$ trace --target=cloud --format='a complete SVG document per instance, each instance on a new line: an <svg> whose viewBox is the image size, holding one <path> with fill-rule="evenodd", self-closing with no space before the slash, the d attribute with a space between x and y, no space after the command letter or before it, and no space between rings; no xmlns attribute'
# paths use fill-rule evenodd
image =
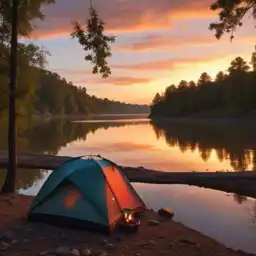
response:
<svg viewBox="0 0 256 256"><path fill-rule="evenodd" d="M223 58L223 55L219 54L215 54L211 56L200 57L196 58L190 58L170 59L157 60L153 61L142 62L135 64L127 64L129 65L123 64L113 65L112 67L116 69L129 70L138 70L143 71L141 70L148 71L155 71L168 70L183 66L188 66L193 65L199 63L214 61L218 59L219 59L221 55Z"/></svg>
<svg viewBox="0 0 256 256"><path fill-rule="evenodd" d="M123 51L131 51L135 52L138 51L149 51L162 50L160 51L169 50L173 50L173 49L185 46L196 46L213 45L217 43L215 38L212 36L203 36L185 37L181 36L157 35L152 34L143 37L138 41L137 42L116 46L117 49Z"/></svg>
<svg viewBox="0 0 256 256"><path fill-rule="evenodd" d="M112 77L112 76L106 79L95 79L91 78L85 79L81 79L73 80L73 83L76 84L105 84L119 86L130 86L138 84L145 84L149 83L154 79L150 78L146 78L132 77Z"/></svg>
<svg viewBox="0 0 256 256"><path fill-rule="evenodd" d="M173 21L181 19L196 19L214 17L215 13L209 10L209 7L212 1L208 0L204 1L200 0L182 0L178 1L162 0L155 1L155 0L134 1L126 0L94 0L93 4L106 24L106 29L111 33L143 31L161 29L170 29L172 25ZM57 37L61 35L68 35L71 31L71 21L79 21L85 23L88 16L88 5L87 1L83 0L69 1L71 0L56 0L56 4L49 5L45 6L43 11L46 16L44 22L34 22L38 29L34 32L33 37L40 38L48 38Z"/></svg>

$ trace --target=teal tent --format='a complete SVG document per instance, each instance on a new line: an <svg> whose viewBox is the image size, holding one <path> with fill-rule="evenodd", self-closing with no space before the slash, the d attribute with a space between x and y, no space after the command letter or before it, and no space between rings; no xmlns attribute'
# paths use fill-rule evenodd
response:
<svg viewBox="0 0 256 256"><path fill-rule="evenodd" d="M83 228L88 228L110 230L116 225L122 216L122 210L126 208L139 212L145 210L146 206L134 189L123 173L120 167L107 159L90 157L89 159L77 158L73 159L66 162L55 170L50 175L35 198L28 213L28 220L43 221L53 224L67 226Z"/></svg>

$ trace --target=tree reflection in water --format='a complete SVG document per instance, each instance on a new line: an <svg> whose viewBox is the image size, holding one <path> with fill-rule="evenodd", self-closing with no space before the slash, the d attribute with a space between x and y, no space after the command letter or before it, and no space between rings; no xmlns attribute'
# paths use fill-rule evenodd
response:
<svg viewBox="0 0 256 256"><path fill-rule="evenodd" d="M233 169L237 171L256 170L256 151L249 149L254 149L256 144L256 138L255 133L256 123L246 125L238 123L232 124L199 124L193 123L195 124L187 123L155 120L150 122L157 138L163 137L168 145L171 147L178 146L182 152L199 150L201 158L205 161L207 161L214 150L217 156L220 161L228 160Z"/></svg>

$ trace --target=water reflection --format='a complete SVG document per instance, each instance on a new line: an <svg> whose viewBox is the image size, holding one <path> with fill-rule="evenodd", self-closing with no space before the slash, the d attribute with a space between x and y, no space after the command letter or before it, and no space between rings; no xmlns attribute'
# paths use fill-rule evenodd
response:
<svg viewBox="0 0 256 256"><path fill-rule="evenodd" d="M214 150L220 162L227 159L234 170L256 170L256 151L255 153L256 140L255 131L256 125L255 123L247 125L238 123L228 124L204 124L172 123L164 121L151 121L152 127L158 139L162 137L165 138L166 143L171 147L178 146L183 153L189 152L193 152L197 149L199 150L201 158L206 162L209 158Z"/></svg>
<svg viewBox="0 0 256 256"><path fill-rule="evenodd" d="M47 122L37 122L30 120L19 120L18 125L18 148L20 152L32 152L65 155L101 154L123 165L138 166L160 170L175 171L204 171L208 169L213 171L228 170L256 170L256 154L254 150L256 143L256 136L254 136L256 125L226 124L218 125L214 125L171 123L156 121L152 121L149 125L149 120L140 115L137 120L134 115L120 117L112 116L112 119L108 116L95 117L91 120L75 122L60 119L55 121ZM0 150L7 150L7 121L1 120L0 126L0 130L2 137L0 141Z"/></svg>
<svg viewBox="0 0 256 256"><path fill-rule="evenodd" d="M255 199L248 198L241 203L237 203L230 195L222 192L209 189L204 189L191 186L181 185L164 185L142 184L135 183L134 187L153 209L156 210L162 207L171 207L175 213L175 220L214 238L229 247L246 251L252 253L256 253L256 229L255 218L256 214L255 207L256 203Z"/></svg>

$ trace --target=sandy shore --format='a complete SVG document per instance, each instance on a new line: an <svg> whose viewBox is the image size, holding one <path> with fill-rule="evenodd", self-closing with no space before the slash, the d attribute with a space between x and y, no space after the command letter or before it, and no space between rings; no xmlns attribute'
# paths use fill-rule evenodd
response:
<svg viewBox="0 0 256 256"><path fill-rule="evenodd" d="M44 255L57 255L55 254L43 254L42 252L49 250L56 251L57 248L66 247L65 250L70 249L75 249L71 255L86 255L81 252L87 253L89 248L93 255L139 256L168 255L182 256L184 255L199 256L218 256L231 256L251 255L240 251L235 251L227 248L214 240L180 224L170 220L163 219L153 212L149 211L141 218L141 226L137 234L130 235L118 232L107 236L100 234L87 231L60 228L41 223L36 223L26 222L25 216L33 197L18 195L0 196L0 238L0 255L5 256L29 256ZM151 219L160 221L158 226L150 226L148 223ZM67 254L58 254L61 255L69 255Z"/></svg>

